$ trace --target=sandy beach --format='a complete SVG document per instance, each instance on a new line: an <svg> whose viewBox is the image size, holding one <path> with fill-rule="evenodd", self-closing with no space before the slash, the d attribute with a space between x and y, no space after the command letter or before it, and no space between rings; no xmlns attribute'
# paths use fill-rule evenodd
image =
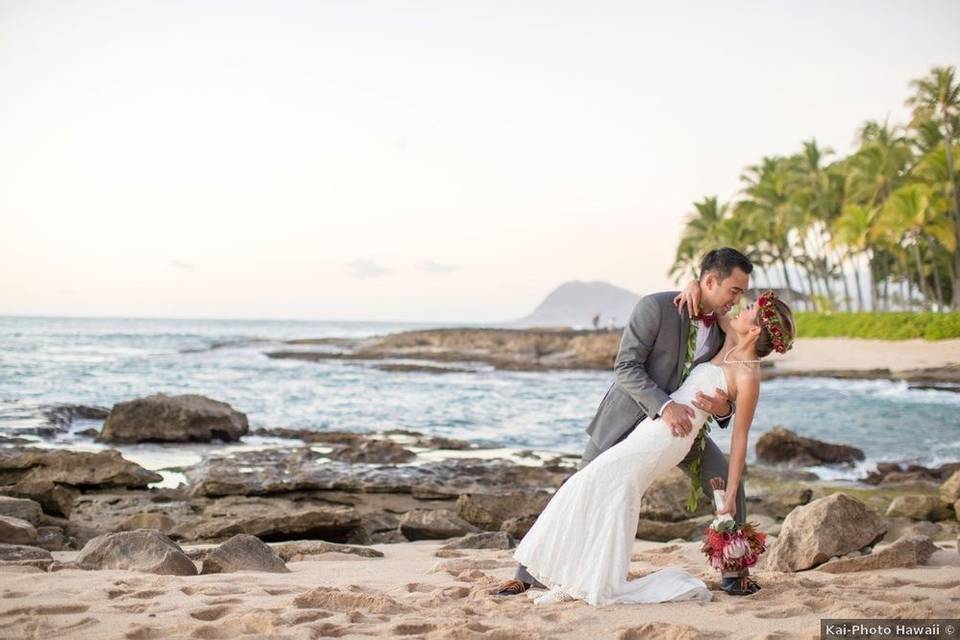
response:
<svg viewBox="0 0 960 640"><path fill-rule="evenodd" d="M848 338L798 338L789 352L771 359L776 371L791 372L801 372L827 370L865 370L888 369L895 373L918 369L948 367L960 367L960 339L929 341L920 339L895 341Z"/></svg>
<svg viewBox="0 0 960 640"><path fill-rule="evenodd" d="M0 623L4 638L129 639L325 638L397 637L478 639L573 638L663 639L728 638L782 639L819 637L819 619L850 617L938 618L954 616L960 606L960 557L953 543L941 543L926 566L835 575L817 570L793 574L759 570L754 573L764 588L750 597L732 597L717 589L716 573L707 568L695 542L654 543L637 540L630 574L640 577L663 566L680 566L703 579L714 590L712 602L591 607L579 601L536 607L527 594L506 598L489 595L490 588L513 573L510 550L467 550L441 553L460 557L435 557L442 542L425 541L373 546L384 553L384 558L363 558L336 552L287 563L291 573L280 574L251 572L183 577L110 570L65 569L53 572L7 567L0 573ZM70 560L77 552L56 552L57 560Z"/></svg>

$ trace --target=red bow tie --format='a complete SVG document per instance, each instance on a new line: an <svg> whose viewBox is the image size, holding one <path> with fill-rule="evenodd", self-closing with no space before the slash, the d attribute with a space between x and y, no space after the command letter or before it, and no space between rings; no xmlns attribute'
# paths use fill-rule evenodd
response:
<svg viewBox="0 0 960 640"><path fill-rule="evenodd" d="M716 314L712 313L707 315L701 313L697 315L693 318L694 321L698 321L703 323L706 328L710 328L714 324L716 320Z"/></svg>

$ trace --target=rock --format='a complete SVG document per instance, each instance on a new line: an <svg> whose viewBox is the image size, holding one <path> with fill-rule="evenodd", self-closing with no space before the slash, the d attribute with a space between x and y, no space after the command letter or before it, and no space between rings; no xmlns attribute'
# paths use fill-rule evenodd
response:
<svg viewBox="0 0 960 640"><path fill-rule="evenodd" d="M790 430L780 427L775 427L758 438L755 447L757 459L763 462L775 464L785 463L800 466L814 466L822 464L851 463L865 459L863 451L855 447L830 443L800 436Z"/></svg>
<svg viewBox="0 0 960 640"><path fill-rule="evenodd" d="M283 560L276 556L272 550L257 537L245 534L237 534L206 555L203 559L200 574L229 573L240 571L253 571L279 573L285 573L290 572Z"/></svg>
<svg viewBox="0 0 960 640"><path fill-rule="evenodd" d="M0 493L12 496L18 486L36 483L57 483L85 489L120 487L146 487L149 483L162 481L162 476L124 459L118 450L112 449L96 452L71 451L58 449L45 449L29 447L0 448L0 485Z"/></svg>
<svg viewBox="0 0 960 640"><path fill-rule="evenodd" d="M943 503L938 496L922 495L903 495L895 498L886 511L886 517L904 517L916 520L938 521L942 520L953 519L954 515L949 505Z"/></svg>
<svg viewBox="0 0 960 640"><path fill-rule="evenodd" d="M197 570L194 564L178 545L165 535L155 530L142 529L137 531L112 533L98 536L87 543L76 558L77 565L83 569L123 569L165 575L197 575Z"/></svg>
<svg viewBox="0 0 960 640"><path fill-rule="evenodd" d="M516 518L537 517L552 497L551 493L543 492L531 492L495 494L464 494L459 496L457 500L458 516L464 520L478 527L491 531L498 531L507 520Z"/></svg>
<svg viewBox="0 0 960 640"><path fill-rule="evenodd" d="M887 518L887 523L888 529L883 540L884 542L891 543L902 537L925 536L935 539L945 528L937 523L922 520L918 521L909 518L897 517L893 518Z"/></svg>
<svg viewBox="0 0 960 640"><path fill-rule="evenodd" d="M424 499L447 498L453 499L464 493L502 493L557 488L570 472L555 472L543 468L521 465L501 459L455 458L429 461L416 465L403 466L381 465L333 461L307 447L296 448L245 451L226 456L208 456L200 463L184 470L193 496L261 495L298 491L333 491L375 493L407 493Z"/></svg>
<svg viewBox="0 0 960 640"><path fill-rule="evenodd" d="M0 566L34 566L46 571L54 561L50 552L44 549L33 546L0 543Z"/></svg>
<svg viewBox="0 0 960 640"><path fill-rule="evenodd" d="M814 493L810 488L796 487L788 487L757 496L750 503L748 512L751 514L755 513L767 515L774 518L784 518L795 508L809 503Z"/></svg>
<svg viewBox="0 0 960 640"><path fill-rule="evenodd" d="M63 529L59 527L49 526L41 526L37 528L37 538L33 545L49 551L59 551L68 549L70 542Z"/></svg>
<svg viewBox="0 0 960 640"><path fill-rule="evenodd" d="M384 557L383 552L366 546L347 545L315 540L304 540L281 543L272 546L273 551L285 562L304 560L309 556L319 555L326 553L335 553L350 554L368 558L379 558Z"/></svg>
<svg viewBox="0 0 960 640"><path fill-rule="evenodd" d="M36 526L40 524L42 520L43 514L41 506L38 502L30 499L17 498L6 496L0 496L0 515L16 518L26 521Z"/></svg>
<svg viewBox="0 0 960 640"><path fill-rule="evenodd" d="M416 457L415 453L390 440L370 440L358 445L346 444L336 446L333 451L327 454L333 460L355 463L375 463L379 464L408 462Z"/></svg>
<svg viewBox="0 0 960 640"><path fill-rule="evenodd" d="M480 530L468 522L458 517L456 513L450 510L438 510L416 509L403 514L400 520L400 532L409 540L445 539L464 536L468 533L478 532Z"/></svg>
<svg viewBox="0 0 960 640"><path fill-rule="evenodd" d="M832 560L817 567L817 570L829 573L845 573L858 571L895 568L909 568L919 565L926 564L930 557L938 548L929 537L923 536L901 537L893 543L877 550L873 553L855 557Z"/></svg>
<svg viewBox="0 0 960 640"><path fill-rule="evenodd" d="M128 517L119 525L118 530L123 531L131 531L139 529L155 529L167 534L177 526L177 522L172 518L166 514L153 512L139 513Z"/></svg>
<svg viewBox="0 0 960 640"><path fill-rule="evenodd" d="M74 420L105 420L109 413L109 410L103 407L94 407L81 405L65 404L55 405L45 408L42 413L49 423L63 430L68 429Z"/></svg>
<svg viewBox="0 0 960 640"><path fill-rule="evenodd" d="M507 534L516 540L522 539L532 527L538 516L531 515L508 519L504 521L500 528L501 531Z"/></svg>
<svg viewBox="0 0 960 640"><path fill-rule="evenodd" d="M669 472L656 479L645 492L641 502L640 517L647 520L655 520L673 522L685 521L695 517L712 514L713 510L710 502L705 499L701 499L695 512L691 512L686 509L686 505L691 486L691 482L689 476L679 468L673 467Z"/></svg>
<svg viewBox="0 0 960 640"><path fill-rule="evenodd" d="M646 540L666 542L679 538L686 540L698 540L702 537L704 529L713 521L714 517L710 514L679 521L670 521L652 520L644 517L639 518L636 538Z"/></svg>
<svg viewBox="0 0 960 640"><path fill-rule="evenodd" d="M72 512L75 502L81 494L79 490L70 486L49 481L42 480L40 481L21 481L14 485L8 485L0 486L0 493L34 501L41 505L43 511L54 516L69 517Z"/></svg>
<svg viewBox="0 0 960 640"><path fill-rule="evenodd" d="M863 481L869 484L897 484L909 482L927 482L941 484L948 480L956 471L960 470L960 462L945 463L933 468L915 464L904 464L893 462L879 462L875 471L870 471Z"/></svg>
<svg viewBox="0 0 960 640"><path fill-rule="evenodd" d="M157 529L174 538L180 538L172 531L178 526L188 527L200 522L205 500L191 500L184 490L151 488L147 490L119 490L87 493L77 499L69 521L75 525L81 525L98 530L96 535L140 528Z"/></svg>
<svg viewBox="0 0 960 640"><path fill-rule="evenodd" d="M189 540L206 539L225 539L240 533L245 533L267 540L301 539L314 537L339 542L346 540L353 530L361 527L360 517L354 508L315 501L295 501L282 498L252 498L236 496L230 496L212 501L205 505L198 521L184 525L179 525L170 533Z"/></svg>
<svg viewBox="0 0 960 640"><path fill-rule="evenodd" d="M783 522L780 534L767 553L765 568L780 571L793 572L808 569L825 562L835 556L839 556L872 545L881 540L886 531L886 524L881 517L868 510L863 503L843 493L835 493L794 509Z"/></svg>
<svg viewBox="0 0 960 640"><path fill-rule="evenodd" d="M510 549L516 546L508 533L500 531L498 532L486 532L470 534L462 537L450 540L440 548L444 550L465 549Z"/></svg>
<svg viewBox="0 0 960 640"><path fill-rule="evenodd" d="M0 515L0 543L19 545L33 545L37 539L37 531L30 522L17 518Z"/></svg>
<svg viewBox="0 0 960 640"><path fill-rule="evenodd" d="M943 484L940 489L940 496L944 502L953 503L960 499L960 470L953 473Z"/></svg>
<svg viewBox="0 0 960 640"><path fill-rule="evenodd" d="M174 396L157 394L116 404L112 409L98 437L98 441L131 443L144 442L209 442L215 439L227 442L236 441L248 432L249 427L246 415L233 409L228 403L213 400L197 394L186 394Z"/></svg>

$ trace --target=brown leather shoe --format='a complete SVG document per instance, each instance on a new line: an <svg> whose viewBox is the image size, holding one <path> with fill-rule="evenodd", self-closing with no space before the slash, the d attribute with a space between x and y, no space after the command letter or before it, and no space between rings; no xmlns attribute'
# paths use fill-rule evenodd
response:
<svg viewBox="0 0 960 640"><path fill-rule="evenodd" d="M526 591L529 589L530 585L519 580L511 580L503 582L499 585L494 595L501 596L506 596L517 595Z"/></svg>

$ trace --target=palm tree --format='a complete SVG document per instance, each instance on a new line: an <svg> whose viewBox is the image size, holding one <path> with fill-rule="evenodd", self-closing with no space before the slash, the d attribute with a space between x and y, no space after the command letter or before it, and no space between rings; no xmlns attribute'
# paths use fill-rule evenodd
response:
<svg viewBox="0 0 960 640"><path fill-rule="evenodd" d="M860 279L860 270L854 262L858 256L865 255L869 265L871 249L870 236L879 209L853 204L848 204L843 207L842 214L834 221L832 229L833 233L831 242L837 247L844 247L847 254L854 263L854 273L857 289L859 310L864 312L865 308ZM872 269L867 271L870 276L869 288L873 302L873 307L876 308L876 292L874 286Z"/></svg>
<svg viewBox="0 0 960 640"><path fill-rule="evenodd" d="M685 219L685 225L675 259L668 274L678 282L686 272L695 278L699 276L698 271L700 259L704 252L717 245L721 234L720 229L729 209L729 204L720 204L716 196L707 196L702 201L694 203L695 211L688 214Z"/></svg>
<svg viewBox="0 0 960 640"><path fill-rule="evenodd" d="M960 246L960 192L953 160L953 143L957 140L960 117L960 84L954 80L955 70L953 66L947 67L934 67L927 77L911 81L910 85L916 93L906 101L906 105L913 108L913 126L919 126L926 121L935 122L942 131L949 179L953 191L950 200L954 229L954 246ZM960 251L954 250L954 262L953 305L955 309L960 309L960 297L957 293L960 289Z"/></svg>
<svg viewBox="0 0 960 640"><path fill-rule="evenodd" d="M791 302L793 289L789 268L794 261L790 242L791 232L796 226L797 208L790 196L795 178L790 159L782 157L764 157L760 164L748 167L740 177L745 185L742 191L746 197L736 205L734 215L748 221L757 234L756 251L769 256L781 268L785 287Z"/></svg>
<svg viewBox="0 0 960 640"><path fill-rule="evenodd" d="M873 232L885 235L889 241L899 239L898 244L907 251L912 251L912 255L906 254L902 263L905 269L909 267L909 258L913 258L923 299L928 299L926 271L921 253L921 245L929 255L933 252L932 239L951 250L956 251L953 225L938 207L936 194L930 186L919 182L901 187L891 194L881 211Z"/></svg>

